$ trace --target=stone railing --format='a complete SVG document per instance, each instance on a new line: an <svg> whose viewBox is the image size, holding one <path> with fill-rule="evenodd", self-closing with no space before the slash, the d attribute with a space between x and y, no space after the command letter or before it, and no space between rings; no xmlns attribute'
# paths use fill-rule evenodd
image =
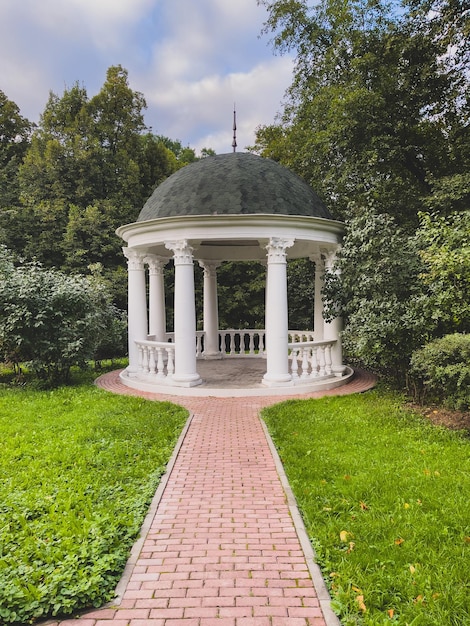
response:
<svg viewBox="0 0 470 626"><path fill-rule="evenodd" d="M228 329L226 330L219 330L219 348L225 357L264 357L266 348L265 337L265 329Z"/></svg>
<svg viewBox="0 0 470 626"><path fill-rule="evenodd" d="M140 375L144 375L150 378L163 381L167 378L171 378L174 372L175 348L175 344L171 342L160 342L148 340L136 341L139 356L138 363L138 371Z"/></svg>
<svg viewBox="0 0 470 626"><path fill-rule="evenodd" d="M308 331L289 331L289 341L288 345L289 355L289 369L294 382L298 384L316 379L340 375L344 368L339 368L337 373L332 366L332 348L336 341L313 341L313 333ZM138 367L138 375L156 382L169 383L175 369L175 346L173 333L167 333L164 342L155 341L151 338L136 342L139 354ZM231 329L219 331L219 347L224 358L236 357L243 358L266 358L266 340L265 329L243 329L237 330ZM204 331L196 331L196 357L204 357Z"/></svg>
<svg viewBox="0 0 470 626"><path fill-rule="evenodd" d="M289 346L293 343L310 342L314 342L314 335L313 331L309 331L289 330L288 335Z"/></svg>
<svg viewBox="0 0 470 626"><path fill-rule="evenodd" d="M332 348L336 341L295 341L288 344L289 352L290 372L294 381L298 380L300 382L336 375L332 368L332 361L331 354Z"/></svg>

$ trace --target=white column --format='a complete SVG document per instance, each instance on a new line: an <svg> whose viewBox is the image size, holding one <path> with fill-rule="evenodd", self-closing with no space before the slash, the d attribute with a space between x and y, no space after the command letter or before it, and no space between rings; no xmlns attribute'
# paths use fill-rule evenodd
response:
<svg viewBox="0 0 470 626"><path fill-rule="evenodd" d="M288 310L287 287L287 266L286 249L294 244L294 239L271 238L266 248L268 252L267 257L266 302L265 320L266 332L267 371L263 378L263 383L268 386L279 386L292 384L292 378L289 372L288 361Z"/></svg>
<svg viewBox="0 0 470 626"><path fill-rule="evenodd" d="M320 253L311 257L311 260L315 263L314 286L314 337L315 341L323 341L324 327L323 308L322 291L324 282L323 278L324 272L324 261Z"/></svg>
<svg viewBox="0 0 470 626"><path fill-rule="evenodd" d="M341 339L340 335L342 328L342 317L338 317L329 322L324 319L323 330L324 341L337 340L332 349L332 371L340 377L344 370ZM336 251L330 251L324 251L325 263L325 270L330 272L334 270L333 266L336 258Z"/></svg>
<svg viewBox="0 0 470 626"><path fill-rule="evenodd" d="M189 387L197 385L202 382L196 368L196 319L195 302L194 273L192 249L184 239L165 243L166 248L173 251L175 269L174 314L175 352L175 371L172 379L177 386L185 386Z"/></svg>
<svg viewBox="0 0 470 626"><path fill-rule="evenodd" d="M148 264L149 270L149 335L155 337L157 341L165 341L166 329L165 294L164 283L164 273L163 269L166 263L170 260L156 255L147 255L143 260Z"/></svg>
<svg viewBox="0 0 470 626"><path fill-rule="evenodd" d="M145 254L137 251L131 248L123 247L122 250L128 261L128 341L129 363L127 370L131 375L137 373L138 369L138 361L139 353L135 341L144 340L147 338L147 311L145 271L144 258Z"/></svg>
<svg viewBox="0 0 470 626"><path fill-rule="evenodd" d="M199 260L199 265L204 271L203 298L203 319L204 341L204 351L203 353L205 358L221 358L221 353L219 349L218 309L217 282L217 267L221 264L216 261Z"/></svg>

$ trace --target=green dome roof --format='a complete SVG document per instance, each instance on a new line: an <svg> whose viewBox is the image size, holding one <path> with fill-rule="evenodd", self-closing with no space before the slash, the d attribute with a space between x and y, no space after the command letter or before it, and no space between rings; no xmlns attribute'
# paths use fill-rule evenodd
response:
<svg viewBox="0 0 470 626"><path fill-rule="evenodd" d="M237 215L260 214L295 215L333 219L324 204L311 188L300 178L289 170L274 161L248 153L230 153L207 157L184 167L173 174L157 187L142 209L138 218L139 222L158 218L191 215Z"/></svg>

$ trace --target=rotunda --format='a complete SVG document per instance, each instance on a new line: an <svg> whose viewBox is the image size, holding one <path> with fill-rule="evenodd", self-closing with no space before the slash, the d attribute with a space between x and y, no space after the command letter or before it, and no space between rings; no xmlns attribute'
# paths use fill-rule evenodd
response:
<svg viewBox="0 0 470 626"><path fill-rule="evenodd" d="M321 292L324 269L330 267L341 242L343 223L334 220L316 193L294 173L274 161L248 153L235 152L208 157L180 169L157 187L142 209L136 222L119 227L117 234L127 243L123 250L128 262L129 365L121 376L126 385L145 390L163 389L167 392L187 387L204 387L205 382L197 370L200 360L263 359L265 371L259 383L259 388L291 390L326 388L343 384L352 371L343 365L340 337L340 320L324 322ZM256 261L266 265L265 329L218 329L217 268L224 261ZM311 329L290 329L288 321L287 276L287 259L306 257L315 262L315 297ZM174 264L174 329L167 329L165 311L164 268L172 260ZM203 329L197 331L194 280L194 262L204 269L203 302Z"/></svg>

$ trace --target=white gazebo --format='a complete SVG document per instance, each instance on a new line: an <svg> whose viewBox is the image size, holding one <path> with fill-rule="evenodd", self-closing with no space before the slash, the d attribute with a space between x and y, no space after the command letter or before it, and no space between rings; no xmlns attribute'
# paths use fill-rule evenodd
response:
<svg viewBox="0 0 470 626"><path fill-rule="evenodd" d="M324 205L311 188L292 172L275 162L252 154L235 152L205 158L179 170L158 186L143 208L136 222L119 228L116 233L128 244L123 249L128 262L128 309L129 365L121 374L122 381L128 386L142 390L181 394L186 387L199 395L206 384L197 369L201 360L210 360L215 368L223 367L222 361L232 359L262 359L265 366L258 385L260 389L295 393L342 385L349 379L353 371L343 364L340 337L341 323L338 319L328 323L323 319L322 284L325 269L331 266L341 241L343 224L332 219ZM256 261L266 266L265 329L218 329L217 268L223 261ZM315 262L315 294L311 329L290 329L288 320L287 259L306 257ZM166 329L164 278L165 267L172 259L174 263L174 329ZM197 330L194 279L194 262L203 267L203 330Z"/></svg>

